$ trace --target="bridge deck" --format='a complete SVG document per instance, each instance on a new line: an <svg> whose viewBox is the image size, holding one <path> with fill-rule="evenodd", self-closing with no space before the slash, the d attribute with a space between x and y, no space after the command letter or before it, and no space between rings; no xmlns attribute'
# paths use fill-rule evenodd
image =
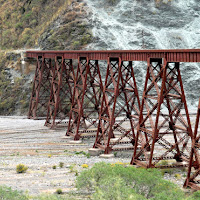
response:
<svg viewBox="0 0 200 200"><path fill-rule="evenodd" d="M107 57L113 58L120 57L124 61L147 61L148 58L165 58L169 62L200 62L200 49L175 49L169 50L171 49L167 50L120 50L88 51L27 51L26 53L26 57L31 58L35 58L39 56L43 56L45 58L54 58L57 56L61 56L65 59L77 59L80 57L87 57L91 60L106 60L109 58Z"/></svg>

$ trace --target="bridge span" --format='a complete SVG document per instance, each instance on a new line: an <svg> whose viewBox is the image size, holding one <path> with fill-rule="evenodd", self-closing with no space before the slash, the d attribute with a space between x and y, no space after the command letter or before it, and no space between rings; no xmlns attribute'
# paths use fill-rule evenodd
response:
<svg viewBox="0 0 200 200"><path fill-rule="evenodd" d="M200 137L197 132L199 119L199 108L198 111L195 133L193 133L180 71L182 62L200 62L200 49L177 49L175 50L124 50L90 51L26 51L26 58L37 58L37 64L30 103L29 112L28 117L35 119L41 116L46 116L46 121L45 125L55 129L63 121L65 121L66 135L71 137L76 141L88 137L95 137L93 148L101 150L106 154L116 151L124 151L133 150L133 155L130 163L148 168L165 167L180 167L189 166L188 175L185 183L185 187L189 186L199 190L197 177L200 172L200 162L198 149L200 145L199 140ZM142 97L139 95L134 72L134 61L146 61L146 77L144 81L144 88ZM159 164L161 160L169 160L174 158L177 162L176 164L164 166ZM193 166L196 170L194 174L190 171Z"/></svg>

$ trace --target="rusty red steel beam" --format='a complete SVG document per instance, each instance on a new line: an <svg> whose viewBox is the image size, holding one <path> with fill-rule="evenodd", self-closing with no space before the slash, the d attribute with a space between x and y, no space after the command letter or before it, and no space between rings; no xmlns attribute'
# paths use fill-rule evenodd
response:
<svg viewBox="0 0 200 200"><path fill-rule="evenodd" d="M200 99L199 97L199 102L197 112L195 127L193 136L192 141L192 145L190 154L190 158L188 167L188 171L186 179L184 185L184 187L190 187L195 190L200 190L200 150L200 145L199 138L200 140L200 135L198 132L199 123L200 117ZM193 168L195 169L192 169Z"/></svg>
<svg viewBox="0 0 200 200"><path fill-rule="evenodd" d="M72 59L67 60L66 58L65 60L61 57L55 57L55 65L52 69L53 75L52 74L51 92L47 108L47 116L45 124L47 126L54 128L64 120L68 117L69 112L71 105L72 93L72 89L74 82L74 69L72 61Z"/></svg>
<svg viewBox="0 0 200 200"><path fill-rule="evenodd" d="M49 59L39 56L37 56L37 63L33 85L28 114L28 118L37 119L39 116L42 117L46 116L47 111L46 109L50 93L51 83L52 68L51 63L51 59Z"/></svg>
<svg viewBox="0 0 200 200"><path fill-rule="evenodd" d="M108 57L119 57L124 61L147 61L148 58L164 58L168 61L173 62L200 62L200 49L170 49L166 50L115 50L93 51L27 51L26 53L26 57L32 58L36 58L38 56L42 56L45 58L55 58L55 56L63 56L64 59L77 59L80 57L86 57L90 60L107 60Z"/></svg>
<svg viewBox="0 0 200 200"><path fill-rule="evenodd" d="M69 115L69 121L66 136L73 136L74 140L78 140L89 131L96 131L97 124L97 120L95 116L99 114L99 108L101 100L102 92L102 83L100 71L98 61L91 61L86 58L79 58L77 73L74 82L72 101L71 107Z"/></svg>
<svg viewBox="0 0 200 200"><path fill-rule="evenodd" d="M189 115L184 92L180 71L180 63L176 62L169 62L165 59L149 59L148 62L147 72L140 113L139 125L137 131L134 152L131 163L139 165L143 167L151 168L160 166L159 161L169 159L174 159L178 162L189 161L190 150L189 145L193 136ZM185 113L185 119L183 116Z"/></svg>
<svg viewBox="0 0 200 200"><path fill-rule="evenodd" d="M132 149L135 141L135 133L134 129L136 129L139 116L139 110L140 104L139 97L134 74L133 69L132 61L125 63L120 59L114 59L110 58L112 59L108 59L108 64L106 76L105 83L103 90L103 96L99 116L99 120L96 138L95 142L93 147L102 149L106 155L112 151L118 150L119 147L115 147L119 145L121 150L126 149L124 150Z"/></svg>

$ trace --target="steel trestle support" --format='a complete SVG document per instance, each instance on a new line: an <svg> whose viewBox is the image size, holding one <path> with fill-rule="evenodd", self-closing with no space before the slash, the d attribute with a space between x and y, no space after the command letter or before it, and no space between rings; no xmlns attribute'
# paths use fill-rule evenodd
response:
<svg viewBox="0 0 200 200"><path fill-rule="evenodd" d="M184 187L190 187L195 190L200 190L200 143L199 138L200 140L200 135L198 132L199 123L200 115L200 99L199 97L199 102L196 119L195 127L193 136L192 141L192 146L190 155L190 159L188 168L188 172L186 180L184 184Z"/></svg>
<svg viewBox="0 0 200 200"><path fill-rule="evenodd" d="M133 149L133 154L131 164L136 164L147 168L168 167L177 167L189 164L188 174L184 186L200 190L198 177L200 172L200 165L199 152L200 146L199 141L200 137L197 132L200 114L200 102L199 104L194 134L193 135L188 111L180 71L180 62L191 62L195 63L200 62L200 49L179 49L173 50L136 50L92 51L26 51L26 58L37 58L37 63L30 104L29 109L28 117L35 119L46 116L46 125L53 127L69 116L68 126L66 135L73 136L74 140L78 140L81 138L95 136L94 134L87 134L94 131L96 135L95 142L93 147L103 149L106 154L113 151ZM141 106L140 103L132 65L134 61L138 61L147 62L147 71ZM99 64L107 61L107 70L101 69L101 75ZM169 162L159 162L162 160L168 160L170 159L177 160L176 164L169 164ZM102 83L105 77L105 84Z"/></svg>
<svg viewBox="0 0 200 200"><path fill-rule="evenodd" d="M103 149L106 154L113 150L115 150L114 146L126 144L126 147L121 147L120 150L126 150L132 146L133 147L135 140L134 128L137 126L139 115L139 109L140 105L138 93L135 78L131 61L127 62L123 62L120 57L118 58L109 58L105 83L103 91L103 98L101 104L101 111L100 109L98 128L95 142L93 147Z"/></svg>
<svg viewBox="0 0 200 200"><path fill-rule="evenodd" d="M143 95L140 113L139 125L138 127L133 157L132 156L131 164L136 164L148 168L159 166L159 161L171 158L176 160L178 162L189 161L189 157L192 134L192 130L188 111L179 67L179 63L169 63L165 58L162 65L162 59L152 59L148 59L147 72ZM182 117L184 113L185 117Z"/></svg>
<svg viewBox="0 0 200 200"><path fill-rule="evenodd" d="M100 71L98 61L94 61L90 60L86 57L80 57L78 60L78 65L76 77L74 84L73 94L72 99L72 103L69 116L69 122L67 131L66 136L73 136L74 140L78 140L81 138L79 137L90 136L84 133L91 132L96 132L97 122L97 116L98 116L102 93L102 83Z"/></svg>
<svg viewBox="0 0 200 200"><path fill-rule="evenodd" d="M72 60L64 60L63 57L56 57L55 60L55 67L53 67L53 73L51 87L51 92L47 110L47 116L45 124L47 126L51 126L49 127L54 128L63 121L67 117L68 117L72 99L72 91L74 80L74 69L72 64Z"/></svg>
<svg viewBox="0 0 200 200"><path fill-rule="evenodd" d="M32 91L31 100L30 99L29 109L28 118L35 119L36 119L39 117L45 117L47 112L47 106L50 94L51 82L52 70L51 63L51 59L47 59L42 56L38 56L37 59L37 63L34 80Z"/></svg>

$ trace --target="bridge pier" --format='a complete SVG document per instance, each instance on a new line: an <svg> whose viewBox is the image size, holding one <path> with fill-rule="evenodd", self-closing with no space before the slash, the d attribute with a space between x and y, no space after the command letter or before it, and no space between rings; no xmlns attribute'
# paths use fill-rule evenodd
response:
<svg viewBox="0 0 200 200"><path fill-rule="evenodd" d="M52 67L51 67L49 59L44 58L44 57L39 55L38 57L37 55L37 64L35 74L32 91L29 107L28 118L33 119L37 119L38 117L42 117L46 116L47 110L47 105L49 98L50 95L51 81Z"/></svg>
<svg viewBox="0 0 200 200"><path fill-rule="evenodd" d="M192 130L188 111L184 91L178 62L172 63L169 62L165 59L157 59L149 58L148 63L147 72L142 101L140 113L140 118L137 133L133 157L132 158L131 164L135 164L149 168L159 166L159 161L163 160L174 159L178 162L184 161L188 162L190 149L188 146L191 141L192 135ZM185 119L183 116L185 113Z"/></svg>
<svg viewBox="0 0 200 200"><path fill-rule="evenodd" d="M126 144L126 146L121 149L125 150L132 149L135 141L135 135L134 130L136 127L138 122L140 102L133 70L132 61L123 62L119 56L118 58L109 58L105 83L103 90L103 98L101 104L100 112L99 116L97 133L95 141L93 148L98 148L103 149L105 154L109 153L113 150L118 150L113 147L120 144Z"/></svg>
<svg viewBox="0 0 200 200"><path fill-rule="evenodd" d="M187 177L185 182L184 185L185 189L187 187L191 187L191 188L196 190L200 190L200 151L199 153L200 147L200 143L199 138L200 140L200 135L198 132L199 123L200 113L200 97L199 100L199 104L198 106L196 120L194 132L192 140L192 146L191 150L189 163ZM194 168L194 169L192 172L192 168Z"/></svg>
<svg viewBox="0 0 200 200"><path fill-rule="evenodd" d="M99 65L97 60L94 61L90 60L86 57L79 57L78 63L78 67L76 77L74 84L72 99L72 103L70 112L69 117L69 121L68 128L66 134L68 136L72 135L74 138L74 140L79 140L81 136L86 137L82 135L87 132L91 132L96 131L97 124L97 116L98 116L102 93L102 83ZM94 130L88 130L92 128Z"/></svg>
<svg viewBox="0 0 200 200"><path fill-rule="evenodd" d="M75 77L74 78L75 74L74 69L72 62L72 59L68 60L64 60L64 58L62 57L56 56L55 59L55 65L52 70L52 75L51 90L50 97L47 108L47 115L45 125L54 128L69 116L69 111L71 106L72 96L72 90Z"/></svg>

